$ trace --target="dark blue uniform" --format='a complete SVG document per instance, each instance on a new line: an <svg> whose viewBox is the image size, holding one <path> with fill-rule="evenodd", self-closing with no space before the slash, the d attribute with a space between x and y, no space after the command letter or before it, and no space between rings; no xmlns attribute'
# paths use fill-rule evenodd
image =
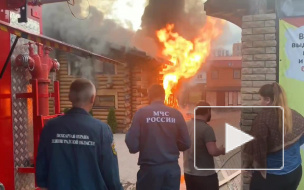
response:
<svg viewBox="0 0 304 190"><path fill-rule="evenodd" d="M185 121L181 113L175 109L165 106L161 101L157 101L139 110L135 113L131 127L126 136L126 143L129 149L130 153L135 153L139 152L139 158L138 163L140 166L140 170L137 177L137 189L148 190L154 190L167 189L178 190L180 185L180 169L178 163L179 151L187 150L190 146L190 138Z"/></svg>
<svg viewBox="0 0 304 190"><path fill-rule="evenodd" d="M43 130L40 139L36 167L36 178L38 187L45 187L49 190L122 190L122 186L120 182L119 176L117 156L113 144L113 136L109 127L105 124L89 115L86 111L80 108L72 108L67 114L52 120L48 121Z"/></svg>

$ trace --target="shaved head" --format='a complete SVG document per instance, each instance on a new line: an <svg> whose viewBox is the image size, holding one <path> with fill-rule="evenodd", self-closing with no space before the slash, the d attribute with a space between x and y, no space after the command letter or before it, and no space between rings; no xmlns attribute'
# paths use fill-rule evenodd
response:
<svg viewBox="0 0 304 190"><path fill-rule="evenodd" d="M209 103L204 101L199 101L201 102L198 102L196 106L204 106L203 108L201 107L202 108L197 108L196 111L196 115L204 115L208 114L211 110L210 104Z"/></svg>
<svg viewBox="0 0 304 190"><path fill-rule="evenodd" d="M211 107L209 103L204 101L200 101L196 106L204 106L203 108L201 107L196 109L195 113L197 117L201 117L199 116L203 117L206 122L209 122L211 119Z"/></svg>
<svg viewBox="0 0 304 190"><path fill-rule="evenodd" d="M151 100L151 101L159 99L160 100L164 100L165 98L165 91L163 87L163 86L156 84L152 85L148 90L149 99Z"/></svg>
<svg viewBox="0 0 304 190"><path fill-rule="evenodd" d="M75 107L81 107L93 104L95 99L96 91L95 85L89 80L81 78L82 79L77 79L71 84L70 89L69 95L69 99Z"/></svg>

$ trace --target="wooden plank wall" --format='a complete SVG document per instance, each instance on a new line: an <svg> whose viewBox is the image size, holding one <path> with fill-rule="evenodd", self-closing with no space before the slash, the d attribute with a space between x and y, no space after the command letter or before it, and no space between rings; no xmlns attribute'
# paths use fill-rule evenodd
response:
<svg viewBox="0 0 304 190"><path fill-rule="evenodd" d="M141 73L141 66L139 65L133 65L133 67L131 70L131 77L130 77L132 81L131 83L132 93L132 100L131 105L132 111L132 115L136 114L135 113L140 107L142 105L141 100L141 82L142 78Z"/></svg>
<svg viewBox="0 0 304 190"><path fill-rule="evenodd" d="M131 69L132 89L132 115L134 115L137 110L149 104L149 100L147 94L141 92L147 91L148 88L153 84L161 84L162 79L161 78L160 72L162 68L161 66L157 66L156 63L144 64L140 63L142 64L136 64L134 65L132 71Z"/></svg>
<svg viewBox="0 0 304 190"><path fill-rule="evenodd" d="M101 92L108 91L113 92L114 90L117 94L118 106L116 109L116 115L118 126L118 132L125 132L129 126L131 122L131 108L130 95L131 91L130 84L130 71L128 67L116 66L116 75L112 75L113 88L107 90L106 85L108 81L108 77L103 75L96 75L95 79L96 83L97 94L98 96L98 91L103 91ZM68 95L70 84L78 77L70 76L68 74L68 64L67 55L64 53L60 53L58 56L58 60L61 66L59 71L57 74L57 78L60 82L60 89L61 109L62 112L66 108L70 108L71 104L68 99ZM106 123L107 121L108 110L99 108L93 108L93 116L96 118L101 120Z"/></svg>

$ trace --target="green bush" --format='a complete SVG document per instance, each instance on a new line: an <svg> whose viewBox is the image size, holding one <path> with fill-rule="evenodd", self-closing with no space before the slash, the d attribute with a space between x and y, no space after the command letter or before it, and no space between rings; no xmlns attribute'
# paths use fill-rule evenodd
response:
<svg viewBox="0 0 304 190"><path fill-rule="evenodd" d="M110 108L107 118L107 122L111 129L113 133L116 133L117 127L117 122L115 114L115 110L114 108Z"/></svg>

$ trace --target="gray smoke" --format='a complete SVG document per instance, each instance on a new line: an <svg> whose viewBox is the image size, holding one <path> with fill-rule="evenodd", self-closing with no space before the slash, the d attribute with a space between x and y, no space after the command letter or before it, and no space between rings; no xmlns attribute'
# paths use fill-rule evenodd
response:
<svg viewBox="0 0 304 190"><path fill-rule="evenodd" d="M156 44L157 40L156 41L155 31L164 28L168 24L174 24L175 26L174 31L179 33L182 36L188 40L192 40L196 37L200 35L201 30L206 22L206 13L204 10L204 0L149 0L149 4L145 9L145 11L142 17L142 30L137 32L136 36L147 36L151 37L144 42L146 43L141 42L141 37L135 40L135 44L146 51L153 55L157 55L157 51L162 44ZM237 27L232 24L226 24L223 29L223 34L218 39L213 42L213 48L224 48L231 49L233 43L239 42L241 38L241 29Z"/></svg>
<svg viewBox="0 0 304 190"><path fill-rule="evenodd" d="M88 79L92 81L96 84L96 83L93 73L94 75L94 64L92 60L93 59L76 56L72 54L68 54L67 57L68 62L71 63L69 69L71 71L69 71L72 76L83 77Z"/></svg>
<svg viewBox="0 0 304 190"><path fill-rule="evenodd" d="M105 55L109 55L109 48L111 44L116 44L122 46L128 46L134 34L133 32L123 28L115 23L114 21L108 19L104 19L104 14L91 5L90 10L90 15L85 19L79 19L74 17L71 13L66 3L55 3L57 4L43 5L43 29L44 35L88 50L98 54ZM94 81L94 67L93 65L96 61L75 56L69 54L68 58L78 69L78 75ZM81 18L80 13L81 9L78 2L71 9L76 16Z"/></svg>
<svg viewBox="0 0 304 190"><path fill-rule="evenodd" d="M202 0L150 0L142 16L142 29L135 33L120 26L113 20L105 19L103 12L92 6L90 8L90 14L87 18L82 20L74 17L71 13L66 3L60 3L43 5L43 31L45 35L80 47L94 52L100 54L108 56L110 53L109 44L114 44L127 47L134 46L141 50L146 52L152 56L160 56L159 50L161 46L156 38L156 31L164 27L168 24L175 24L174 30L188 40L192 40L199 35L201 28L205 25L206 15L204 9L204 5ZM90 60L82 58L69 56L69 59L74 60L80 71L83 70L81 75L92 80L95 75L93 67L94 60ZM77 0L71 8L75 16L82 18L81 11L80 2L87 0ZM230 41L225 39L232 39L230 35L221 37L215 44L221 46ZM110 3L108 7L110 10L112 4Z"/></svg>
<svg viewBox="0 0 304 190"><path fill-rule="evenodd" d="M145 9L145 11L142 17L142 28L145 33L149 35L155 36L155 31L165 27L168 24L175 24L175 31L181 34L185 38L191 40L199 34L201 28L204 26L206 17L203 4L201 0L149 0L149 4Z"/></svg>
<svg viewBox="0 0 304 190"><path fill-rule="evenodd" d="M75 18L70 12L67 5L63 3L56 3L58 4L46 5L43 6L43 28L44 34L50 37L87 49L96 53L107 54L109 42L114 43L121 45L128 45L133 34L132 32L123 28L118 25L113 21L108 19L104 19L104 14L91 5L90 10L90 15L86 19L82 20ZM80 8L77 3L72 9L74 14L80 17Z"/></svg>
<svg viewBox="0 0 304 190"><path fill-rule="evenodd" d="M219 36L219 38L214 41L213 42L213 46L217 48L222 48L226 50L229 50L230 54L232 54L232 47L234 43L238 43L241 42L241 35L242 29L237 26L231 23L227 24L226 24L223 29L224 30L223 35Z"/></svg>
<svg viewBox="0 0 304 190"><path fill-rule="evenodd" d="M142 29L137 32L133 39L132 43L137 47L146 52L152 56L161 56L159 51L162 44L159 43L156 36L156 31L162 29L168 24L174 24L174 31L177 32L187 40L192 40L199 35L201 28L205 25L206 15L204 9L204 5L202 0L150 0L146 8L142 17L142 23L141 25Z"/></svg>

